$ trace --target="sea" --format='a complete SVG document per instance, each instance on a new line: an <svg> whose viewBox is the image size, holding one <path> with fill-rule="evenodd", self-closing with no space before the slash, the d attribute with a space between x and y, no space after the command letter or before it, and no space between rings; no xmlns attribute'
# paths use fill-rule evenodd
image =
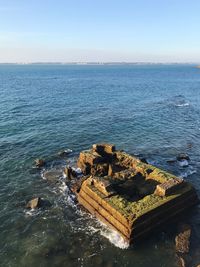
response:
<svg viewBox="0 0 200 267"><path fill-rule="evenodd" d="M57 183L49 183L42 177L45 170L59 170L70 164L76 171L76 161L81 150L90 148L92 144L105 142L115 144L117 148L144 158L150 163L185 179L194 185L200 196L200 69L191 64L131 64L89 65L33 64L28 65L12 64L0 64L0 266L5 267L55 267L100 267L177 267L175 247L175 236L177 223L169 224L161 231L155 232L139 243L129 246L117 233L101 223L79 206L64 179ZM200 207L196 206L187 213L184 218L176 219L189 223L192 228L192 235L190 251L190 266L195 266L200 263ZM35 197L40 197L50 203L47 207L34 210L26 210L26 202ZM36 158L46 159L47 165L38 171L33 163ZM187 163L181 164L175 158L181 153L185 153L191 158ZM64 150L71 152L65 157L59 157L58 152Z"/></svg>

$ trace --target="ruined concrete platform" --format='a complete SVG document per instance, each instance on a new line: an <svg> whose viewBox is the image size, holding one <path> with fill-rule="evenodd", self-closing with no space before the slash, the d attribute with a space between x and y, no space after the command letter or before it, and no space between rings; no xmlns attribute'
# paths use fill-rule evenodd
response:
<svg viewBox="0 0 200 267"><path fill-rule="evenodd" d="M81 152L77 164L85 175L82 183L79 188L76 188L78 201L82 205L91 213L99 219L120 233L126 241L131 242L145 236L161 225L166 223L171 219L175 218L188 208L198 203L198 198L195 190L192 185L182 179L175 176L165 171L159 169L152 165L141 162L141 160L122 151L117 151L114 145L108 144L96 144L89 150Z"/></svg>

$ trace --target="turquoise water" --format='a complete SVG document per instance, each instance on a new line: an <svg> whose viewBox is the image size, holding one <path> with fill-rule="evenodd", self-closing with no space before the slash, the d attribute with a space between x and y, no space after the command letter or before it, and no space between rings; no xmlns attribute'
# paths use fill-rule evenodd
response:
<svg viewBox="0 0 200 267"><path fill-rule="evenodd" d="M67 187L61 184L53 185L47 183L33 167L34 159L40 157L47 159L48 163L47 169L55 168L60 169L67 163L75 166L75 162L79 152L98 142L111 142L116 144L118 148L143 156L151 163L184 177L196 187L199 193L200 187L200 70L191 65L142 65L78 66L56 65L0 65L0 156L0 243L0 266L124 266L147 267L176 266L174 247L174 233L171 225L166 231L155 234L137 246L121 249L124 245L115 233L100 224L77 206ZM192 266L200 262L200 211L198 207L193 209L187 219L192 226L194 236L191 249ZM35 196L40 196L53 204L47 208L29 212L24 208L26 202ZM188 153L191 159L189 166L184 168L177 163L170 164L166 161L174 158L181 152ZM74 151L65 159L60 159L57 155L58 151L69 148Z"/></svg>

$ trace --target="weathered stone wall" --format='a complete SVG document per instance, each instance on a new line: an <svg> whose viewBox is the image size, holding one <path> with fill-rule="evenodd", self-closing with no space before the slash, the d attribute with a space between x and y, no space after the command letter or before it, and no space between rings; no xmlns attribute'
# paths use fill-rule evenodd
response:
<svg viewBox="0 0 200 267"><path fill-rule="evenodd" d="M78 161L78 166L82 169L83 173L89 175L87 179L83 181L78 196L78 201L89 211L105 223L117 230L127 240L132 241L151 232L160 225L166 223L188 208L196 204L198 200L195 190L191 185L173 175L159 169L149 164L143 163L138 159L124 152L116 150L114 145L106 144L94 144L91 150L81 152Z"/></svg>

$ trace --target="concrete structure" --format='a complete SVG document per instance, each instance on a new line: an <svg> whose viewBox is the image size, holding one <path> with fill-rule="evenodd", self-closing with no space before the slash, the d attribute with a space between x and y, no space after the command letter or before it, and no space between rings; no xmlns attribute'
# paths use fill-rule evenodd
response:
<svg viewBox="0 0 200 267"><path fill-rule="evenodd" d="M121 234L126 241L131 242L137 239L145 236L161 225L167 222L171 219L178 218L178 215L190 207L198 203L198 198L195 190L192 185L182 179L148 164L142 162L137 158L121 151L116 151L114 145L106 144L96 144L89 150L81 152L78 161L78 165L85 175L82 183L77 190L77 195L79 203L84 206L87 210L109 226L113 228Z"/></svg>

